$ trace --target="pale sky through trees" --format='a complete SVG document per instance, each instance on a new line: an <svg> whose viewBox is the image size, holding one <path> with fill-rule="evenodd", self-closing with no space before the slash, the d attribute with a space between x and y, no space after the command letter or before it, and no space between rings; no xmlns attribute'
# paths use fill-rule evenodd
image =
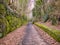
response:
<svg viewBox="0 0 60 45"><path fill-rule="evenodd" d="M35 3L35 0L29 0L27 9L28 13L27 11L28 14L26 14L27 16L27 18L32 19L33 15L32 16L32 11L34 7Z"/></svg>

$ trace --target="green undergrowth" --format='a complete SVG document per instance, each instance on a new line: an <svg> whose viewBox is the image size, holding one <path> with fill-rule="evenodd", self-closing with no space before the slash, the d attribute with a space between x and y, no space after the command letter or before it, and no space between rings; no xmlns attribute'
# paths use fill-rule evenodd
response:
<svg viewBox="0 0 60 45"><path fill-rule="evenodd" d="M48 27L42 24L35 23L35 25L39 27L44 31L46 32L57 41L60 42L60 31L59 30L55 30Z"/></svg>
<svg viewBox="0 0 60 45"><path fill-rule="evenodd" d="M5 36L9 33L13 31L18 28L27 23L26 17L25 19L23 16L19 17L15 17L19 15L14 16L16 15L11 13L9 12L8 12L3 4L0 4L0 38L4 37Z"/></svg>

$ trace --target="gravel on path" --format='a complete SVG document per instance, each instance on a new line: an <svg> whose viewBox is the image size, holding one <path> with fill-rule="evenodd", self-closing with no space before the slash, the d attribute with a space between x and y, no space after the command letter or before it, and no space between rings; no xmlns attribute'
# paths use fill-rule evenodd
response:
<svg viewBox="0 0 60 45"><path fill-rule="evenodd" d="M0 40L0 45L18 45L18 43L22 41L23 37L25 34L25 30L26 26L23 26L19 28L10 33L6 36L1 39Z"/></svg>
<svg viewBox="0 0 60 45"><path fill-rule="evenodd" d="M49 35L44 31L40 28L34 25L35 28L39 34L45 41L51 45L60 45L60 43L58 42Z"/></svg>
<svg viewBox="0 0 60 45"><path fill-rule="evenodd" d="M22 45L50 45L46 43L41 37L31 23L29 26L28 24L26 31L26 36L25 34L24 38L22 42Z"/></svg>

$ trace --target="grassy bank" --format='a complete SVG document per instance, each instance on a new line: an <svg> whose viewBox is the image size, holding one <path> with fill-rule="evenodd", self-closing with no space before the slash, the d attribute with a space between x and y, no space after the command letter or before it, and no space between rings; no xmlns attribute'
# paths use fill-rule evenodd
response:
<svg viewBox="0 0 60 45"><path fill-rule="evenodd" d="M47 33L57 41L60 42L60 31L59 30L55 30L48 27L42 24L35 23L36 27L37 26Z"/></svg>

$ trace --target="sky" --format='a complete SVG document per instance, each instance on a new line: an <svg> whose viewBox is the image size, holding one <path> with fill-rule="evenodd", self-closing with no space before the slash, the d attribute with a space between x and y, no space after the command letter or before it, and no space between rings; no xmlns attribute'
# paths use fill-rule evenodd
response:
<svg viewBox="0 0 60 45"><path fill-rule="evenodd" d="M32 11L34 7L35 3L35 0L29 0L27 9L28 13L27 16L30 20L31 19L33 18Z"/></svg>

